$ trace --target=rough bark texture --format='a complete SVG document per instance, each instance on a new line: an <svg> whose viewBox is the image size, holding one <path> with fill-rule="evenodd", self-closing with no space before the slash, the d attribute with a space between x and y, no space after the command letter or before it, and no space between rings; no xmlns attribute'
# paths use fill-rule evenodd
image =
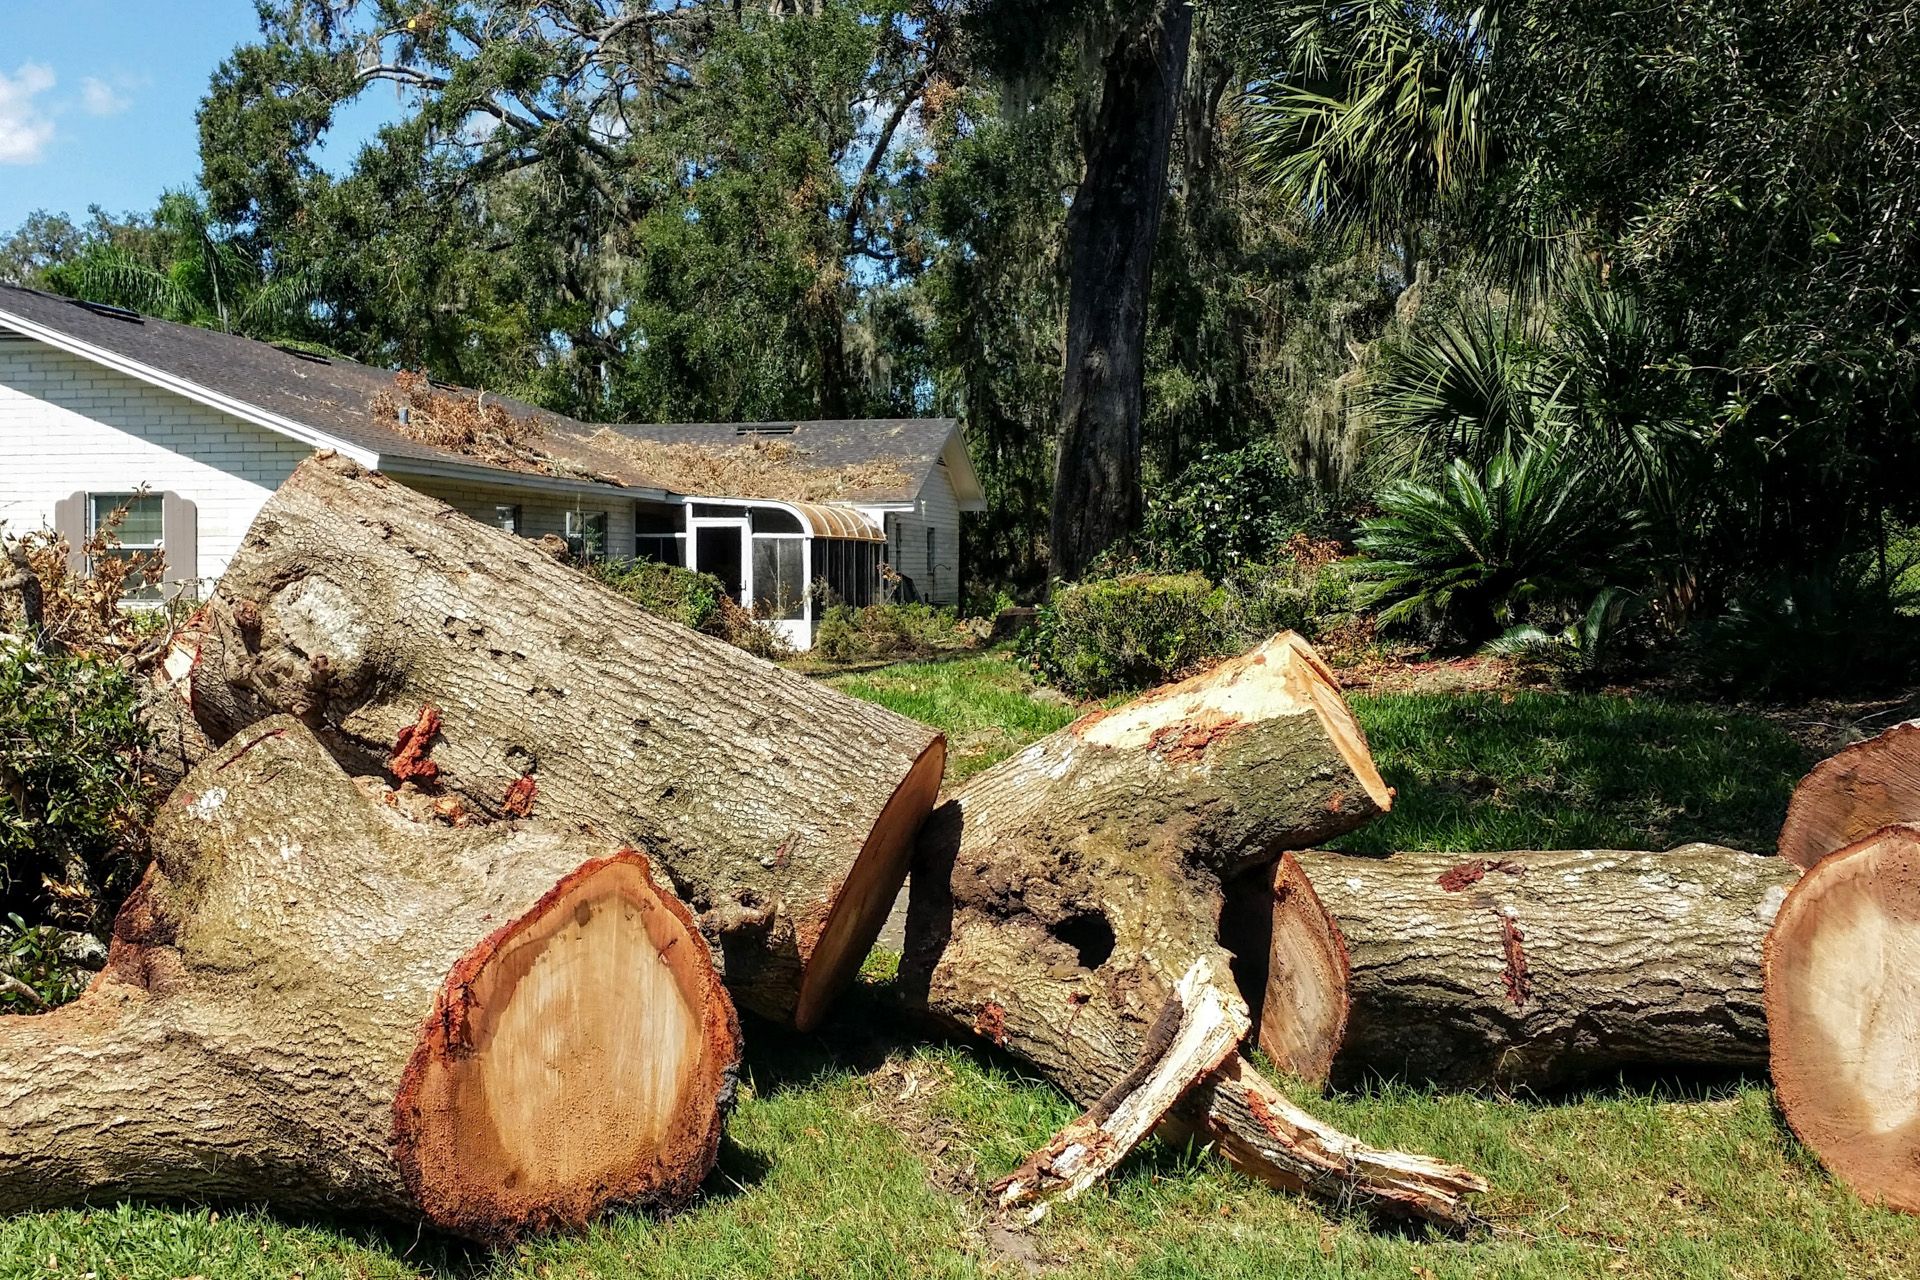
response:
<svg viewBox="0 0 1920 1280"><path fill-rule="evenodd" d="M1778 841L1779 856L1808 869L1829 853L1852 844L1888 824L1920 820L1920 721L1907 721L1872 738L1849 746L1813 768L1795 789Z"/></svg>
<svg viewBox="0 0 1920 1280"><path fill-rule="evenodd" d="M1761 942L1798 870L1779 859L1694 843L1663 853L1608 851L1519 852L1464 858L1457 854L1399 854L1383 859L1307 851L1298 860L1344 936L1350 967L1350 1016L1332 1068L1336 1082L1382 1073L1450 1084L1549 1089L1639 1066L1737 1068L1758 1066L1766 1060L1767 1032L1761 997ZM1258 872L1233 888L1272 903L1272 880ZM1272 1003L1260 979L1246 989L1256 1008Z"/></svg>
<svg viewBox="0 0 1920 1280"><path fill-rule="evenodd" d="M240 1199L408 1217L489 1241L530 1228L577 1224L608 1201L672 1205L690 1196L712 1164L738 1058L738 1025L685 909L649 879L645 858L594 838L498 827L458 831L416 824L345 775L304 727L283 717L260 725L203 762L155 820L156 864L118 917L107 967L81 1000L47 1014L0 1020L0 1213L106 1195ZM642 1094L658 1124L636 1126L636 1105L601 1074L609 1062L669 1062L670 1087ZM419 1085L425 1075L497 1079L504 1070L520 1083L509 1096L449 1101ZM603 981L571 982L580 938L612 944L619 964L585 967ZM463 1003L476 984L493 994L485 1011ZM542 1020L541 1036L515 1033L529 1016Z"/></svg>
<svg viewBox="0 0 1920 1280"><path fill-rule="evenodd" d="M1132 533L1139 518L1143 362L1152 260L1164 209L1170 145L1188 62L1194 11L1187 0L1142 0L1129 6L1103 60L1102 99L1088 142L1085 169L1068 217L1069 292L1066 357L1051 518L1052 578L1077 581L1094 556Z"/></svg>
<svg viewBox="0 0 1920 1280"><path fill-rule="evenodd" d="M304 462L265 506L210 601L191 684L194 713L216 738L235 734L269 713L291 712L316 729L333 752L357 772L397 771L473 813L492 817L521 812L645 847L717 939L716 956L737 999L760 1013L810 1027L867 952L904 877L914 833L937 796L945 742L935 730L839 693L652 615L542 554L540 548L334 456ZM418 734L427 707L439 717L434 731Z"/></svg>
<svg viewBox="0 0 1920 1280"><path fill-rule="evenodd" d="M1794 1131L1832 1173L1867 1201L1920 1214L1920 1001L1914 978L1920 971L1920 826L1900 824L1879 831L1820 860L1790 892L1765 943L1765 993L1777 1103Z"/></svg>
<svg viewBox="0 0 1920 1280"><path fill-rule="evenodd" d="M1110 1108L1149 1073L1158 1056L1152 1031L1181 978L1199 963L1224 976L1231 961L1217 936L1225 880L1282 853L1351 829L1386 806L1390 795L1373 770L1362 736L1316 655L1288 633L1242 658L1116 709L1091 715L966 782L932 817L922 835L912 883L902 975L904 989L943 1025L972 1032L1029 1061L1083 1106ZM1399 1196L1396 1188L1346 1182L1342 1195L1421 1213L1452 1197L1436 1216L1456 1221L1468 1175L1432 1164L1435 1180L1465 1179L1429 1201ZM1244 1107L1237 1113L1200 1111L1192 1120L1211 1137L1244 1129L1248 1148L1272 1137Z"/></svg>

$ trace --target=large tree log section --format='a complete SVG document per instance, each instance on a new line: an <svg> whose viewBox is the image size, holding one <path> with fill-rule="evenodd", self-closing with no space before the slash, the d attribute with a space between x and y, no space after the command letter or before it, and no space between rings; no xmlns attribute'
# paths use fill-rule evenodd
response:
<svg viewBox="0 0 1920 1280"><path fill-rule="evenodd" d="M483 816L524 812L644 846L714 934L727 985L751 1009L810 1028L866 955L904 878L915 832L938 796L945 742L937 732L646 613L513 535L466 519L447 506L334 456L304 462L264 507L210 602L191 685L194 713L218 737L279 711L298 715L359 773L432 757L424 782ZM439 718L405 753L397 745L420 725L424 706Z"/></svg>
<svg viewBox="0 0 1920 1280"><path fill-rule="evenodd" d="M1779 1106L1794 1131L1832 1173L1868 1201L1920 1214L1920 997L1914 977L1920 973L1920 826L1902 824L1888 827L1820 860L1789 894L1765 943L1765 999L1772 1037L1771 1066Z"/></svg>
<svg viewBox="0 0 1920 1280"><path fill-rule="evenodd" d="M1118 1132L1104 1121L1130 1115L1130 1095L1163 1084L1172 1068L1199 1060L1181 1056L1179 1030L1190 1024L1195 994L1177 995L1182 978L1198 969L1228 982L1230 959L1218 937L1224 880L1281 854L1351 829L1390 803L1358 729L1324 667L1305 643L1288 633L1240 659L1111 711L1092 714L968 781L929 820L914 867L902 988L943 1025L982 1036L1034 1065L1092 1113L1025 1171L1030 1186L1080 1131ZM1462 1169L1407 1156L1405 1179L1379 1180L1363 1145L1314 1125L1291 1125L1278 1094L1221 1087L1217 1105L1184 1101L1167 1122L1176 1132L1197 1129L1272 1181L1453 1223L1465 1220L1464 1195L1480 1184ZM1229 1083L1241 1077L1237 1052L1206 1078ZM1231 1017L1245 1019L1244 1003L1230 993Z"/></svg>
<svg viewBox="0 0 1920 1280"><path fill-rule="evenodd" d="M1815 766L1795 788L1777 845L1779 856L1808 869L1829 853L1849 845L1890 824L1920 820L1920 720L1898 724L1875 737L1851 745Z"/></svg>
<svg viewBox="0 0 1920 1280"><path fill-rule="evenodd" d="M483 1240L581 1222L608 1202L673 1205L691 1196L713 1163L739 1053L738 1025L687 910L651 877L646 858L596 839L500 826L462 831L413 822L349 779L301 724L282 717L259 725L200 764L155 820L156 863L118 918L107 968L80 1001L43 1015L0 1018L0 1213L106 1195L240 1199L397 1215Z"/></svg>
<svg viewBox="0 0 1920 1280"><path fill-rule="evenodd" d="M1457 854L1404 853L1381 859L1312 851L1297 857L1344 939L1350 971L1350 1012L1332 1064L1334 1078L1345 1083L1376 1073L1464 1085L1550 1089L1640 1066L1742 1068L1764 1064L1768 1047L1760 962L1762 938L1799 871L1784 860L1695 843L1663 853L1610 851L1516 852L1465 858ZM1246 963L1261 952L1258 939L1241 946L1243 983L1260 1017L1261 1043L1276 1059L1312 1076L1300 1038L1275 1037L1298 1022L1299 995ZM1287 911L1291 888L1262 871L1231 888L1278 912ZM1284 977L1295 960L1285 956L1272 972Z"/></svg>

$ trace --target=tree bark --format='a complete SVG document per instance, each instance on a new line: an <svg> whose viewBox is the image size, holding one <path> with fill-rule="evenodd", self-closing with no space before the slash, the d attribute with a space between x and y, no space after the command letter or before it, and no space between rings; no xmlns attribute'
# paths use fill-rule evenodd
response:
<svg viewBox="0 0 1920 1280"><path fill-rule="evenodd" d="M1793 1130L1830 1172L1868 1202L1920 1214L1920 1015L1916 1014L1914 975L1920 971L1920 825L1898 824L1883 829L1821 859L1789 893L1765 942L1765 995L1777 1103Z"/></svg>
<svg viewBox="0 0 1920 1280"><path fill-rule="evenodd" d="M304 462L264 507L210 601L190 687L195 715L217 738L238 733L267 714L288 711L313 727L336 756L360 773L403 770L419 785L477 815L531 814L646 848L716 938L716 958L737 1000L758 1012L810 1029L865 956L904 878L914 835L937 796L946 746L936 730L844 695L649 614L511 534L468 520L441 503L333 456ZM417 734L427 707L438 723Z"/></svg>
<svg viewBox="0 0 1920 1280"><path fill-rule="evenodd" d="M1694 843L1663 853L1607 851L1516 852L1464 858L1457 854L1407 853L1380 859L1321 852L1301 853L1298 861L1343 935L1350 969L1350 1016L1329 1065L1337 1083L1382 1074L1460 1085L1550 1090L1634 1067L1748 1068L1766 1061L1767 1031L1761 996L1761 941L1798 870L1780 859ZM1248 1002L1261 1011L1261 1044L1280 1061L1306 1056L1297 1040L1273 1041L1268 1022L1284 1029L1298 998L1249 964L1261 945L1241 934L1240 947ZM1289 910L1268 872L1257 872L1230 890L1276 912Z"/></svg>
<svg viewBox="0 0 1920 1280"><path fill-rule="evenodd" d="M1096 555L1131 536L1139 521L1144 349L1153 255L1165 202L1170 145L1188 62L1193 13L1189 0L1142 0L1114 38L1104 58L1101 105L1087 144L1085 169L1068 217L1069 291L1065 372L1059 418L1051 524L1051 574L1055 580L1077 581Z"/></svg>
<svg viewBox="0 0 1920 1280"><path fill-rule="evenodd" d="M1810 868L1828 853L1852 844L1888 824L1920 820L1920 719L1898 724L1875 737L1851 745L1815 766L1795 789L1778 841L1778 855L1803 868Z"/></svg>
<svg viewBox="0 0 1920 1280"><path fill-rule="evenodd" d="M43 1015L0 1018L0 1213L108 1195L239 1199L398 1216L491 1242L531 1229L578 1225L608 1202L674 1205L691 1196L713 1163L739 1053L737 1021L686 909L651 877L647 858L598 838L499 827L459 830L415 823L347 776L300 723L277 717L236 738L197 767L155 820L156 863L119 915L106 969L79 1001Z"/></svg>
<svg viewBox="0 0 1920 1280"><path fill-rule="evenodd" d="M1030 1062L1101 1122L1152 1082L1195 1001L1176 992L1196 966L1229 984L1229 957L1218 936L1224 881L1248 869L1356 826L1391 803L1357 728L1317 655L1288 632L1245 657L1116 709L1094 713L968 781L933 816L922 834L912 882L901 986L945 1028L971 1032ZM1270 1088L1248 1107L1246 1091L1223 1087L1219 1106L1183 1104L1168 1124L1237 1145L1244 1162L1281 1183L1326 1190L1332 1183L1299 1175L1302 1168L1363 1169L1339 1180L1341 1195L1382 1207L1460 1222L1472 1176L1436 1162L1414 1160L1426 1182L1419 1194L1370 1179L1354 1156L1368 1149L1327 1131L1273 1125ZM1236 1078L1237 1052L1214 1075ZM1230 1005L1244 1021L1245 1004L1230 992Z"/></svg>

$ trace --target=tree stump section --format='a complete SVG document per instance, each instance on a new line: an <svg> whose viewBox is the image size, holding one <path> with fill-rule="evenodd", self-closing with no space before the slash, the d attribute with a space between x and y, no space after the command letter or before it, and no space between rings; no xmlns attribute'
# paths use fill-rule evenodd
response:
<svg viewBox="0 0 1920 1280"><path fill-rule="evenodd" d="M470 521L443 504L332 455L304 462L263 508L207 606L190 688L195 717L218 739L233 736L271 713L297 715L355 772L404 774L463 813L492 818L527 814L645 848L709 930L727 984L744 1006L810 1029L865 957L905 876L914 835L937 798L946 747L938 731L827 688L646 612L512 534Z"/></svg>
<svg viewBox="0 0 1920 1280"><path fill-rule="evenodd" d="M1457 854L1404 853L1381 859L1320 852L1298 854L1299 866L1338 927L1350 973L1349 1014L1343 1033L1316 1005L1302 1009L1298 939L1331 947L1324 936L1275 926L1273 945L1242 927L1236 940L1245 992L1257 1011L1261 1048L1306 1078L1352 1082L1379 1073L1457 1086L1553 1089L1635 1068L1752 1068L1767 1061L1767 1029L1762 996L1761 942L1799 870L1780 859L1695 843L1663 853L1620 851L1515 852L1464 858ZM1284 870L1257 872L1231 888L1237 904L1228 921L1298 913L1299 887ZM1314 1039L1330 1027L1336 1038L1317 1047Z"/></svg>
<svg viewBox="0 0 1920 1280"><path fill-rule="evenodd" d="M1179 984L1197 970L1228 986L1230 958L1218 939L1224 882L1250 868L1354 828L1391 802L1328 670L1299 637L1286 633L1242 658L1118 708L1090 715L967 781L933 816L922 833L911 886L902 989L944 1027L979 1035L1033 1065L1090 1112L1082 1123L1115 1140L1140 1128L1133 1095L1177 1078L1187 1101L1151 1116L1177 1132L1191 1127L1237 1152L1241 1164L1276 1182L1451 1223L1466 1219L1465 1194L1480 1184L1463 1170L1412 1156L1401 1181L1376 1179L1368 1148L1322 1127L1288 1124L1288 1103L1247 1068L1245 1089L1237 1051L1210 1070L1211 1028L1247 1016L1243 1000L1229 991L1225 1013L1194 1021L1202 993ZM1020 1175L1026 1187L1049 1176L1071 1183L1050 1158L1073 1144L1069 1132ZM1224 1082L1219 1089L1192 1089L1200 1076ZM1193 1102L1200 1092L1219 1096L1217 1105Z"/></svg>
<svg viewBox="0 0 1920 1280"><path fill-rule="evenodd" d="M1920 721L1910 721L1894 726L1876 737L1850 745L1814 767L1795 789L1776 847L1780 856L1807 870L1823 857L1893 823L1920 821Z"/></svg>
<svg viewBox="0 0 1920 1280"><path fill-rule="evenodd" d="M608 1203L674 1207L693 1195L714 1161L739 1057L738 1024L687 909L653 878L646 857L593 838L495 826L457 831L413 822L348 777L301 724L283 717L260 724L202 762L155 820L156 862L118 917L107 967L80 1001L45 1014L0 1018L0 1212L110 1196L263 1200L282 1206L389 1214L492 1243L532 1230L578 1226Z"/></svg>
<svg viewBox="0 0 1920 1280"><path fill-rule="evenodd" d="M1790 892L1765 943L1765 1000L1772 1037L1771 1068L1779 1107L1799 1139L1813 1150L1830 1172L1868 1202L1920 1214L1920 1014L1916 1014L1915 974L1920 972L1920 825L1900 824L1886 828L1821 859Z"/></svg>

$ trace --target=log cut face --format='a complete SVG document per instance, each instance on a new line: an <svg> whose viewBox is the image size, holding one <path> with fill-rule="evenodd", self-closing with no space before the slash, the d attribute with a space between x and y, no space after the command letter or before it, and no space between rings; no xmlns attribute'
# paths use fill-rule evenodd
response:
<svg viewBox="0 0 1920 1280"><path fill-rule="evenodd" d="M156 863L118 918L107 967L80 1001L45 1015L0 1020L0 1212L110 1195L241 1199L400 1216L491 1242L532 1229L577 1225L609 1202L675 1206L693 1193L714 1160L739 1054L737 1023L688 911L652 879L646 858L590 837L496 827L455 830L415 823L346 776L302 724L279 717L232 740L197 767L155 820Z"/></svg>
<svg viewBox="0 0 1920 1280"><path fill-rule="evenodd" d="M1916 1000L1915 975L1920 972L1920 826L1900 824L1885 829L1828 856L1811 869L1787 898L1766 944L1766 1003L1772 1038L1771 1068L1779 1106L1796 1134L1834 1175L1868 1201L1920 1214L1920 1000Z"/></svg>
<svg viewBox="0 0 1920 1280"><path fill-rule="evenodd" d="M650 614L546 556L532 543L462 517L446 505L325 454L301 465L264 507L210 602L190 685L195 716L219 739L282 711L300 717L355 772L404 776L468 813L492 818L526 814L646 848L710 932L727 982L741 1002L768 1016L811 1027L867 953L905 876L914 834L938 796L945 742L935 730L827 688Z"/></svg>
<svg viewBox="0 0 1920 1280"><path fill-rule="evenodd" d="M1663 853L1628 851L1515 852L1464 858L1458 854L1404 853L1382 859L1320 852L1298 854L1299 864L1337 925L1350 966L1350 1016L1331 1063L1337 1083L1383 1074L1450 1084L1552 1089L1637 1066L1743 1068L1763 1064L1767 1045L1760 962L1762 939L1799 871L1783 860L1694 843ZM1291 886L1262 871L1233 886L1236 899L1249 897L1273 913L1287 912ZM1281 1062L1303 1052L1300 1037L1276 1035L1300 1023L1261 1022L1261 1044ZM1256 1008L1293 1010L1299 997L1261 977L1246 993ZM1297 960L1281 955L1272 973L1283 976Z"/></svg>
<svg viewBox="0 0 1920 1280"><path fill-rule="evenodd" d="M1778 840L1778 855L1808 869L1831 852L1854 843L1881 828L1891 824L1920 820L1920 720L1896 725L1876 737L1851 745L1819 764L1796 787Z"/></svg>
<svg viewBox="0 0 1920 1280"><path fill-rule="evenodd" d="M1231 986L1230 957L1219 939L1225 880L1356 826L1391 803L1330 675L1305 643L1289 633L1230 663L1111 711L1090 715L967 781L933 816L922 833L911 887L902 988L943 1026L979 1036L1033 1064L1090 1113L1036 1156L1001 1193L1021 1199L1055 1183L1076 1189L1088 1168L1117 1160L1148 1096L1161 1100L1149 1114L1172 1132L1220 1142L1251 1172L1283 1185L1451 1223L1465 1220L1464 1196L1480 1184L1467 1172L1414 1156L1384 1176L1375 1151L1304 1119L1234 1051L1219 1060L1217 1031L1246 1025L1246 1002L1208 987Z"/></svg>

